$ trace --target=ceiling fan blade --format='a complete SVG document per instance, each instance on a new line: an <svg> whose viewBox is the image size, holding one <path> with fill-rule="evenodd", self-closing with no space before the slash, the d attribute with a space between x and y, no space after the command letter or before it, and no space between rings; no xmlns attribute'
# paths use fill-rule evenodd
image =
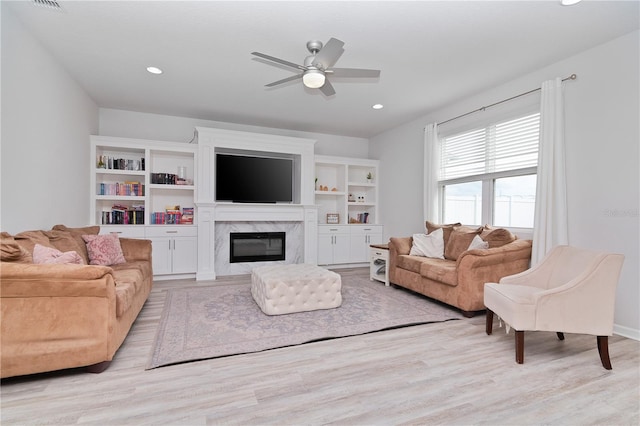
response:
<svg viewBox="0 0 640 426"><path fill-rule="evenodd" d="M366 77L375 78L380 76L380 70L365 69L347 68L333 68L325 71L326 73L331 75L335 77Z"/></svg>
<svg viewBox="0 0 640 426"><path fill-rule="evenodd" d="M334 65L341 55L343 54L344 50L343 48L344 42L334 38L331 38L320 50L316 55L313 63L316 65L320 65L321 69L326 69Z"/></svg>
<svg viewBox="0 0 640 426"><path fill-rule="evenodd" d="M297 80L302 78L303 74L302 73L290 77L273 82L264 86L268 87L272 87L281 84L291 81Z"/></svg>
<svg viewBox="0 0 640 426"><path fill-rule="evenodd" d="M330 83L328 79L326 79L324 85L319 88L320 91L326 96L331 96L336 94L335 90L331 83Z"/></svg>
<svg viewBox="0 0 640 426"><path fill-rule="evenodd" d="M251 54L259 57L265 59L281 64L297 69L304 71L307 69L306 67L284 60L268 55L257 52L252 52Z"/></svg>

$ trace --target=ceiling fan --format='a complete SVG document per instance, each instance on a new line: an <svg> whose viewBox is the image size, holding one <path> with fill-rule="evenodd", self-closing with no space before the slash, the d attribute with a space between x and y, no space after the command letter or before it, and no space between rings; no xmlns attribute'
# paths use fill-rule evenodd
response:
<svg viewBox="0 0 640 426"><path fill-rule="evenodd" d="M344 52L343 45L345 43L332 37L323 47L323 42L317 41L310 41L305 45L311 54L304 59L304 65L300 65L268 55L257 52L252 52L252 55L265 59L302 71L302 73L265 85L271 87L301 78L305 86L311 88L318 88L324 95L329 96L334 95L335 91L332 85L327 78L328 76L358 78L375 78L380 76L380 70L348 68L333 68L333 66Z"/></svg>

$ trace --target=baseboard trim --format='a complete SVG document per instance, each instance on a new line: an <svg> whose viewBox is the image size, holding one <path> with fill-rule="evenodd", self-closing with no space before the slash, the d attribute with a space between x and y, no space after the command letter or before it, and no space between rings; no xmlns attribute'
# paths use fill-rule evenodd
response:
<svg viewBox="0 0 640 426"><path fill-rule="evenodd" d="M614 324L613 332L614 334L629 338L638 341L640 341L640 330L627 327L616 324Z"/></svg>

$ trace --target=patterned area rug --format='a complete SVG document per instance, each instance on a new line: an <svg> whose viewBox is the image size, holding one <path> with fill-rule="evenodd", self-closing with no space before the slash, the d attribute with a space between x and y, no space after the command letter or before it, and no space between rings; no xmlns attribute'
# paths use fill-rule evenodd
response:
<svg viewBox="0 0 640 426"><path fill-rule="evenodd" d="M458 319L462 317L460 313L414 293L392 287L360 277L342 276L342 304L339 308L272 316L265 315L252 298L249 284L215 285L204 287L192 287L169 290L147 369L185 362L259 351L307 343L320 340L356 335L393 328Z"/></svg>

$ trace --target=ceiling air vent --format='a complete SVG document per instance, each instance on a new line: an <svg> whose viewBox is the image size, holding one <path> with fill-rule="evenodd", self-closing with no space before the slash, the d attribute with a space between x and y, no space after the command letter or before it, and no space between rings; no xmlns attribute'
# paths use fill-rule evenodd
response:
<svg viewBox="0 0 640 426"><path fill-rule="evenodd" d="M59 11L63 11L62 7L60 5L57 1L53 0L33 0L33 4L40 7L46 8L50 10Z"/></svg>

